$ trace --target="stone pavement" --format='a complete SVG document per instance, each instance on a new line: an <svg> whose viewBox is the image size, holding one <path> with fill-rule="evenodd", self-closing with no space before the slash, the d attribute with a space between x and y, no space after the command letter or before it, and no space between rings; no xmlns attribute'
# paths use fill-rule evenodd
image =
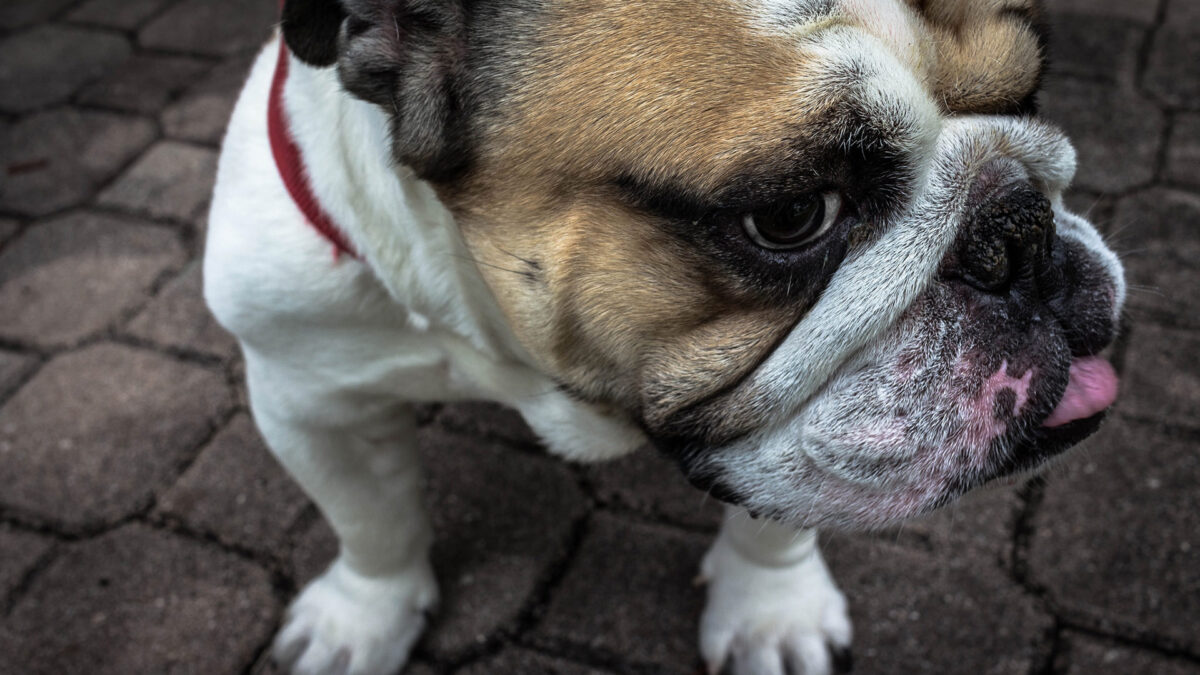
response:
<svg viewBox="0 0 1200 675"><path fill-rule="evenodd" d="M0 17L0 673L270 673L264 652L290 596L329 561L335 545L315 510L266 454L247 416L236 347L207 316L201 300L198 257L221 131L250 59L274 20L276 0L3 0ZM1113 357L1124 376L1124 397L1106 430L1045 479L982 494L929 519L881 534L826 536L828 557L853 606L859 673L1200 673L1200 256L1200 0L1051 0L1054 64L1043 99L1045 113L1068 129L1079 147L1080 169L1071 203L1099 222L1127 259L1132 287L1127 326ZM434 552L446 602L409 672L464 674L698 673L694 631L703 596L690 582L720 514L650 452L602 467L576 467L546 458L523 423L504 409L476 404L426 409L421 435L439 538Z"/></svg>

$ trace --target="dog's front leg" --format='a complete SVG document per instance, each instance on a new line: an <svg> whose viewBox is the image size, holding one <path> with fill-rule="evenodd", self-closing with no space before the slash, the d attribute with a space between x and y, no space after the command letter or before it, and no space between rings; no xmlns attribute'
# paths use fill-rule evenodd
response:
<svg viewBox="0 0 1200 675"><path fill-rule="evenodd" d="M729 672L735 675L827 675L847 653L852 634L845 599L835 584L818 550L816 530L799 530L770 521L753 519L743 508L727 507L725 522L718 537L702 563L702 578L708 582L708 598L700 629L701 651L711 673Z"/></svg>
<svg viewBox="0 0 1200 675"><path fill-rule="evenodd" d="M280 461L318 506L340 539L340 554L326 571L305 588L290 607L272 652L284 669L303 674L347 673L357 675L395 674L407 660L411 648L426 624L425 614L437 601L437 590L428 555L433 535L422 505L414 416L409 407L305 382L282 367L247 352L247 375L253 412L263 436Z"/></svg>

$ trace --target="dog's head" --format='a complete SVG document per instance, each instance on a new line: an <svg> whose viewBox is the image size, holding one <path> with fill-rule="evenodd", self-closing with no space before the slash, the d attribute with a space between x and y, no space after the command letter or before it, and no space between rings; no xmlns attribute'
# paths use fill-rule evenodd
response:
<svg viewBox="0 0 1200 675"><path fill-rule="evenodd" d="M1061 197L1074 172L1074 151L1060 132L1032 116L1043 59L1036 10L1028 0L291 0L285 10L284 35L300 59L336 67L347 90L382 107L392 119L393 153L437 189L521 342L572 396L614 408L635 422L700 485L755 512L805 525L874 525L923 512L998 476L1030 468L1091 432L1115 395L1115 375L1095 354L1111 341L1124 297L1123 270L1089 223L1064 209Z"/></svg>

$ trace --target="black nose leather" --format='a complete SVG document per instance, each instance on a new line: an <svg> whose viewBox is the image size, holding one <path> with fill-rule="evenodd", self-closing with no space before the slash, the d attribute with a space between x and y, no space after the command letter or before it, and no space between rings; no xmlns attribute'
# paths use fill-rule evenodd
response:
<svg viewBox="0 0 1200 675"><path fill-rule="evenodd" d="M1016 283L1025 279L1032 281L1048 264L1055 233L1053 211L1049 200L1026 180L1020 180L1000 187L975 206L957 240L955 252L958 264L958 274L965 282L978 289L990 293L1005 293Z"/></svg>

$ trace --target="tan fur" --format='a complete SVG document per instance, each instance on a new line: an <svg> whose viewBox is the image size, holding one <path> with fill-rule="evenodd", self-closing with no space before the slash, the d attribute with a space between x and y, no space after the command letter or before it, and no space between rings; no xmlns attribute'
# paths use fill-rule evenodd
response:
<svg viewBox="0 0 1200 675"><path fill-rule="evenodd" d="M776 306L716 272L714 264L624 201L612 181L626 173L650 180L668 178L703 193L717 189L728 176L779 152L837 99L820 81L822 70L806 46L804 30L771 32L760 30L746 5L710 0L565 0L554 3L534 46L514 69L512 91L483 131L475 170L461 182L439 188L461 223L467 243L520 338L560 380L583 397L617 405L653 426L675 412L733 386L760 362L803 314L803 307ZM923 50L916 79L929 84L929 95L949 112L978 111L1027 93L1036 79L1039 56L1033 35L1013 17L995 17L999 2L914 0L910 3L930 20L921 23ZM836 17L824 27L851 24L847 17Z"/></svg>

